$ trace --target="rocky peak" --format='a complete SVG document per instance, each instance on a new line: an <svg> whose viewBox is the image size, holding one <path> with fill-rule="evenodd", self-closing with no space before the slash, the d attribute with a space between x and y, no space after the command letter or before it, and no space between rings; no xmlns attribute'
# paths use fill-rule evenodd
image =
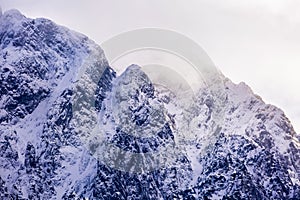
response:
<svg viewBox="0 0 300 200"><path fill-rule="evenodd" d="M291 124L282 111L274 106L266 104L244 84L237 85L225 78L217 89L223 94L217 94L206 89L199 94L199 98L183 112L176 106L177 100L170 93L157 90L142 69L136 65L131 65L119 77L109 66L100 47L86 37L45 19L30 19L23 16L17 11L8 11L1 16L0 23L0 183L0 199L188 199L300 199L300 151L299 136L294 132ZM104 150L100 148L98 138L86 131L82 130L82 124L70 123L76 118L89 125L91 112L83 109L75 110L74 92L79 99L84 99L87 93L95 96L95 102L82 102L88 104L87 108L96 107L93 111L99 127L97 134L108 144ZM101 71L98 84L85 79L89 73L83 73L79 92L73 86L77 80L79 71L91 69ZM189 135L188 139L179 144L178 134ZM157 158L162 158L163 165L157 165ZM85 145L84 135L92 146ZM219 119L214 116L218 113L222 114ZM217 100L224 97L219 106ZM109 155L103 159L97 155Z"/></svg>

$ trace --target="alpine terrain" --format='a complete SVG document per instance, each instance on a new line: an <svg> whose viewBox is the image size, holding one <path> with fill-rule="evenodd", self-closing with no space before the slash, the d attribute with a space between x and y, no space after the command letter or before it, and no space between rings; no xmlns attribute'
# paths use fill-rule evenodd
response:
<svg viewBox="0 0 300 200"><path fill-rule="evenodd" d="M10 10L0 15L0 199L295 199L300 199L300 135L295 132L290 122L280 109L265 103L245 83L235 84L220 74L221 82L217 92L205 88L195 95L193 102L188 107L180 104L179 98L167 89L153 83L139 65L131 65L119 76L110 66L101 47L85 36L58 25L47 19L29 19L16 10ZM83 69L94 69L101 75L97 75ZM88 81L88 75L96 82L96 86Z"/></svg>

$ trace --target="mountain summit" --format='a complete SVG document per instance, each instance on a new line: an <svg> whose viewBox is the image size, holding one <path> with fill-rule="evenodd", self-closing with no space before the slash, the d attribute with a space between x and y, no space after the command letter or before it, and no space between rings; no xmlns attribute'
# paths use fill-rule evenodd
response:
<svg viewBox="0 0 300 200"><path fill-rule="evenodd" d="M58 25L46 19L28 19L15 9L0 14L0 183L0 199L300 199L300 138L282 111L274 106L266 104L244 83L234 84L229 79L222 77L222 94L211 93L204 89L197 94L193 103L187 108L181 107L173 94L153 84L145 72L137 65L129 66L119 77L109 65L101 48L85 36ZM216 101L222 95L222 117L217 126L214 114L220 111ZM91 66L101 72L99 77L81 71ZM93 84L86 79L88 75L95 79L97 84Z"/></svg>

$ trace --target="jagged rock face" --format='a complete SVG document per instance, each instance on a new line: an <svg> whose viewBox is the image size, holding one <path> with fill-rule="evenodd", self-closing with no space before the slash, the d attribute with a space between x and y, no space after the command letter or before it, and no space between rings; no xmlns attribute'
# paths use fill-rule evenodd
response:
<svg viewBox="0 0 300 200"><path fill-rule="evenodd" d="M220 125L220 134L215 135L210 139L203 140L214 123L212 114L216 108L214 99L219 97L205 91L199 94L199 98L191 107L194 125L190 130L194 138L184 142L184 148L178 148L178 156L171 162L151 170L140 172L119 169L96 156L95 151L88 148L72 124L73 114L74 83L79 70L86 65L91 65L103 71L95 91L95 110L99 113L100 127L105 134L104 140L125 152L139 154L155 152L169 145L181 147L176 138L180 128L180 108L170 104L176 104L173 96L163 95L156 89L147 76L138 66L131 66L119 76L110 68L100 47L84 36L59 26L48 20L26 18L16 11L9 11L0 16L0 103L0 199L190 199L300 199L300 144L297 135L282 111L275 107L266 104L244 84L236 85L224 78L223 92L226 99L224 106L224 119ZM175 107L175 111L168 108Z"/></svg>
<svg viewBox="0 0 300 200"><path fill-rule="evenodd" d="M92 63L104 69L109 67L100 47L83 35L76 33L45 19L28 19L17 11L13 10L3 14L0 19L0 64L1 68L0 87L0 112L1 168L1 191L1 199L20 199L24 198L31 199L59 199L67 189L64 184L69 184L70 171L74 163L80 163L80 167L86 163L80 162L87 152L80 146L80 140L68 125L72 115L72 106L71 102L72 94L71 82L84 61L93 56ZM78 175L83 170L72 170L76 172L74 176ZM76 154L73 159L71 151ZM65 166L70 164L69 169Z"/></svg>
<svg viewBox="0 0 300 200"><path fill-rule="evenodd" d="M87 37L80 35L75 35L70 31L58 26L49 20L43 19L28 19L23 16L17 11L11 11L2 15L0 25L1 29L0 38L0 59L1 71L0 84L1 99L0 122L13 122L33 112L37 105L50 94L52 89L56 86L59 81L73 65L80 61L81 55L89 52L88 48L81 47L81 45L86 46Z"/></svg>

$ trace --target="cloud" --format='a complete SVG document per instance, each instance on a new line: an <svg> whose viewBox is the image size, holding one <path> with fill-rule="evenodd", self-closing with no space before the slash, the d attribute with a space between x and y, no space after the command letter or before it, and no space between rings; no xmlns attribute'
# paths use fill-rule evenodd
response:
<svg viewBox="0 0 300 200"><path fill-rule="evenodd" d="M2 3L3 10L15 7L28 16L49 18L58 23L85 34L100 44L112 36L125 31L143 27L159 27L174 30L184 34L194 40L203 47L221 71L235 82L244 81L268 103L275 104L284 110L295 126L296 130L300 133L299 109L300 95L299 91L300 81L298 77L300 73L300 59L299 55L300 49L300 18L298 12L300 1L296 0L228 0L224 1L214 0L192 0L188 1L172 0L163 1L159 0L137 0L121 1L113 0L109 1L93 0L87 2L68 0L63 1L55 0L45 3L38 0L30 0L24 1L10 0ZM292 104L290 99L294 99Z"/></svg>

